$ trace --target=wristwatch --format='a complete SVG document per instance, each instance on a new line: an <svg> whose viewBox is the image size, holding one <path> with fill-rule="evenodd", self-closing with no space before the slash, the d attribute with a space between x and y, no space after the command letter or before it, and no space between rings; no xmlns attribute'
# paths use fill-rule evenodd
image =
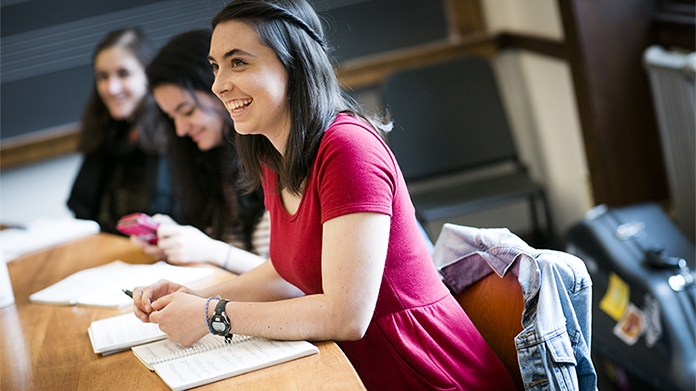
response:
<svg viewBox="0 0 696 391"><path fill-rule="evenodd" d="M226 304L230 301L226 300L220 300L217 304L215 308L214 312L212 316L208 321L209 328L212 333L216 335L224 336L226 342L230 342L233 335L229 332L230 330L230 322L226 314L225 310Z"/></svg>

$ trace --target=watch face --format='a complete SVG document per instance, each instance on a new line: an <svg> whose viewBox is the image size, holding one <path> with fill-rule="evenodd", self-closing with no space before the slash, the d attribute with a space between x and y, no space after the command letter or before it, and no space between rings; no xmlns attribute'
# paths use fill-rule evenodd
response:
<svg viewBox="0 0 696 391"><path fill-rule="evenodd" d="M216 314L211 318L210 325L215 334L222 335L226 335L229 330L229 324L225 318L221 315Z"/></svg>
<svg viewBox="0 0 696 391"><path fill-rule="evenodd" d="M216 332L220 333L225 332L227 327L226 326L223 322L215 321L213 322L212 323L212 327Z"/></svg>

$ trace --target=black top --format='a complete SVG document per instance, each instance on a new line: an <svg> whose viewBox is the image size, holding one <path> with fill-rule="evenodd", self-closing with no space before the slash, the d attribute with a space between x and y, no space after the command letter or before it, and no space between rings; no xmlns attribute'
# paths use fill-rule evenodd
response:
<svg viewBox="0 0 696 391"><path fill-rule="evenodd" d="M76 218L94 220L98 222L103 232L117 233L115 228L117 220L127 214L141 212L151 215L157 213L171 214L173 203L170 187L170 181L165 155L145 152L136 142L129 141L131 125L124 121L115 121L107 128L104 141L100 147L84 156L84 160L75 181L67 204L69 209L74 212Z"/></svg>

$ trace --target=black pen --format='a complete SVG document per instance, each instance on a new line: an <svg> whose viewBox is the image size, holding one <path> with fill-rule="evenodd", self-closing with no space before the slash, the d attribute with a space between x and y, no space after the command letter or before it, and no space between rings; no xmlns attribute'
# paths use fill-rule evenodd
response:
<svg viewBox="0 0 696 391"><path fill-rule="evenodd" d="M132 292L131 290L123 289L122 288L123 293L124 293L128 296L132 298Z"/></svg>

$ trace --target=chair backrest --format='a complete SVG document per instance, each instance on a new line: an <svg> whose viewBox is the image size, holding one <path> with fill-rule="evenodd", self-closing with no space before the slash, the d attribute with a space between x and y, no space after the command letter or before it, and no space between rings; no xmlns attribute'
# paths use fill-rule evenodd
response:
<svg viewBox="0 0 696 391"><path fill-rule="evenodd" d="M524 306L523 293L516 276L511 273L506 274L505 278L500 278L495 272L482 279L455 296L472 321L488 344L498 357L511 375L517 386L517 390L524 390L517 357L517 353L514 341L515 336L522 331L521 318Z"/></svg>
<svg viewBox="0 0 696 391"><path fill-rule="evenodd" d="M394 130L387 136L390 146L398 160L406 180L416 180L457 173L468 169L508 160L517 161L517 154L495 78L487 59L472 56L395 73L385 80L382 90L384 105L394 121Z"/></svg>

